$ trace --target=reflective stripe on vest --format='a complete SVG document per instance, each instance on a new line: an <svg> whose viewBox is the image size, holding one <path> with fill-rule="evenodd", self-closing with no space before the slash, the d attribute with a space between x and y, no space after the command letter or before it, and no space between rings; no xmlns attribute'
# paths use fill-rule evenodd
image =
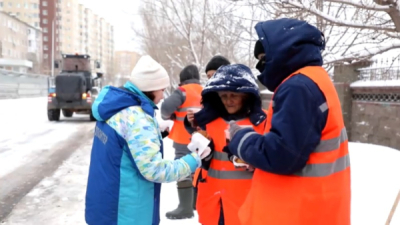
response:
<svg viewBox="0 0 400 225"><path fill-rule="evenodd" d="M350 159L348 153L346 155L336 159L333 163L312 163L308 164L300 171L295 173L294 175L308 177L317 177L328 176L334 173L344 170L350 166ZM313 153L322 153L337 150L340 146L340 145L347 141L348 141L347 133L345 127L341 131L339 136L334 138L323 140L320 141ZM250 136L258 133L254 132L250 132L245 134L239 143L238 150L239 156L241 159L241 148L245 140Z"/></svg>
<svg viewBox="0 0 400 225"><path fill-rule="evenodd" d="M236 179L240 180L245 179L252 179L253 173L250 172L245 170L240 169L236 170L228 171L217 170L210 168L208 171L208 176L211 177L218 179L230 179L234 180Z"/></svg>
<svg viewBox="0 0 400 225"><path fill-rule="evenodd" d="M226 144L226 140L224 138L224 133L223 131L227 128L228 122L220 118L207 125L207 131L211 139L215 140L214 142L216 150L213 153L213 160L208 171L208 176L218 179L225 180L227 179L232 180L236 180L251 179L254 174L243 168L235 168L233 164L229 159L227 153L221 151ZM248 118L235 121L240 125L252 125ZM265 121L253 128L262 134L266 121Z"/></svg>

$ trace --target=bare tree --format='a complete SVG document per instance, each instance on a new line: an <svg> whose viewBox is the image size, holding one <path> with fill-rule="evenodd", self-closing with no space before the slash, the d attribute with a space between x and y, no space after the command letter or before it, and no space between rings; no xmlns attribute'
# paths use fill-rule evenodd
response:
<svg viewBox="0 0 400 225"><path fill-rule="evenodd" d="M249 29L248 26L244 26L241 20L237 16L239 8L229 2L222 1L218 2L206 0L150 0L143 3L140 10L140 14L144 25L144 29L139 31L135 29L137 34L141 37L144 51L153 57L169 70L171 77L171 87L176 87L179 80L177 75L182 68L189 64L195 64L202 72L209 59L215 55L222 55L228 58L233 62L246 64L252 62L249 58L248 51L248 47L244 48L243 44Z"/></svg>
<svg viewBox="0 0 400 225"><path fill-rule="evenodd" d="M325 63L329 70L334 63L355 63L369 59L374 56L395 49L400 48L400 7L395 0L277 0L246 0L244 1L230 1L234 4L244 3L258 5L264 8L265 11L273 15L274 18L287 17L305 20L315 25L325 34L326 40L326 49L323 54Z"/></svg>

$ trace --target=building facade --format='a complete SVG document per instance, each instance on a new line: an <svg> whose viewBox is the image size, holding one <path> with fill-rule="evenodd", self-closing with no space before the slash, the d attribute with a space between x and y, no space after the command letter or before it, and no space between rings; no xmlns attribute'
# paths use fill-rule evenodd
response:
<svg viewBox="0 0 400 225"><path fill-rule="evenodd" d="M116 51L115 54L114 67L115 65L115 75L128 76L132 73L131 72L136 64L140 57L139 53L128 51Z"/></svg>
<svg viewBox="0 0 400 225"><path fill-rule="evenodd" d="M43 62L41 69L44 74L52 74L54 61L60 61L62 54L89 54L93 61L97 61L101 63L101 72L112 76L114 72L114 34L113 27L106 21L91 10L79 3L79 0L0 0L0 10L8 13L32 26L30 33L26 36L31 40L26 42L28 43L29 58L34 62L38 61ZM41 27L43 32L34 28L36 27ZM59 72L55 67L54 74ZM37 49L40 45L40 51ZM40 40L40 44L36 43ZM37 54L34 56L35 50ZM36 60L39 56L40 60Z"/></svg>
<svg viewBox="0 0 400 225"><path fill-rule="evenodd" d="M57 61L61 59L61 54L89 54L93 62L98 60L101 64L101 71L106 74L113 75L114 40L113 27L102 18L94 13L93 11L80 4L78 0L40 0L41 20L41 25L45 34L43 38L43 59L46 60L47 69L51 69L52 64L51 55L53 47L51 43L52 33L52 21L54 18L54 25L55 29L54 33L55 39L54 60ZM55 73L59 72L55 69Z"/></svg>
<svg viewBox="0 0 400 225"><path fill-rule="evenodd" d="M40 27L40 17L39 0L28 0L30 1L24 0L1 0L0 3L0 10L16 15L16 17L25 22L35 27Z"/></svg>
<svg viewBox="0 0 400 225"><path fill-rule="evenodd" d="M41 54L42 50L42 34L41 29L33 26L19 19L15 14L11 14L1 11L0 12L0 69L7 69L22 72L39 73L41 72L42 60Z"/></svg>

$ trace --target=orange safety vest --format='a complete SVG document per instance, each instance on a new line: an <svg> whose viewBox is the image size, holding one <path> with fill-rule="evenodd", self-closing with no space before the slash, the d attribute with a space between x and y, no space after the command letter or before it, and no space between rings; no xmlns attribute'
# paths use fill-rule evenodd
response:
<svg viewBox="0 0 400 225"><path fill-rule="evenodd" d="M350 225L350 162L348 152L348 144L347 135L343 120L341 106L336 90L326 71L322 67L312 66L298 70L282 82L297 74L302 74L313 80L318 86L326 98L326 103L320 106L321 111L329 110L326 125L323 130L320 143L311 155L304 168L292 175L279 175L256 169L254 173L251 189L239 212L240 221L242 225L337 225ZM273 102L271 102L268 111L266 133L270 130L273 117Z"/></svg>
<svg viewBox="0 0 400 225"><path fill-rule="evenodd" d="M198 182L198 194L196 207L199 217L199 222L204 225L217 225L219 220L221 203L222 203L225 225L239 225L238 211L249 191L252 179L253 173L243 168L235 168L232 162L228 159L228 155L223 151L223 147L226 146L225 131L229 124L221 118L219 118L206 125L206 130L210 137L213 141L215 146L213 157L207 175L205 183ZM262 134L265 128L266 120L257 126L253 126L255 131ZM248 118L236 122L240 125L253 125ZM202 171L202 177L204 177Z"/></svg>
<svg viewBox="0 0 400 225"><path fill-rule="evenodd" d="M176 119L174 120L174 124L170 132L168 137L177 143L182 144L190 144L191 133L190 135L185 128L184 123L184 119L186 116L189 109L195 108L202 109L201 100L201 94L203 87L199 84L193 84L189 84L183 85L179 87L182 91L182 92L186 97L185 102L175 111Z"/></svg>

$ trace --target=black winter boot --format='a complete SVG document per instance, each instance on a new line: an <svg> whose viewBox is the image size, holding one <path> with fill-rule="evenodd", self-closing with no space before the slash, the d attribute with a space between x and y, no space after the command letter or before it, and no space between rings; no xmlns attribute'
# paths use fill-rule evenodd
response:
<svg viewBox="0 0 400 225"><path fill-rule="evenodd" d="M179 203L178 207L174 210L166 213L166 217L169 219L186 219L194 217L193 208L193 188L191 184L191 183L190 179L189 181L184 181L178 182L178 191Z"/></svg>

